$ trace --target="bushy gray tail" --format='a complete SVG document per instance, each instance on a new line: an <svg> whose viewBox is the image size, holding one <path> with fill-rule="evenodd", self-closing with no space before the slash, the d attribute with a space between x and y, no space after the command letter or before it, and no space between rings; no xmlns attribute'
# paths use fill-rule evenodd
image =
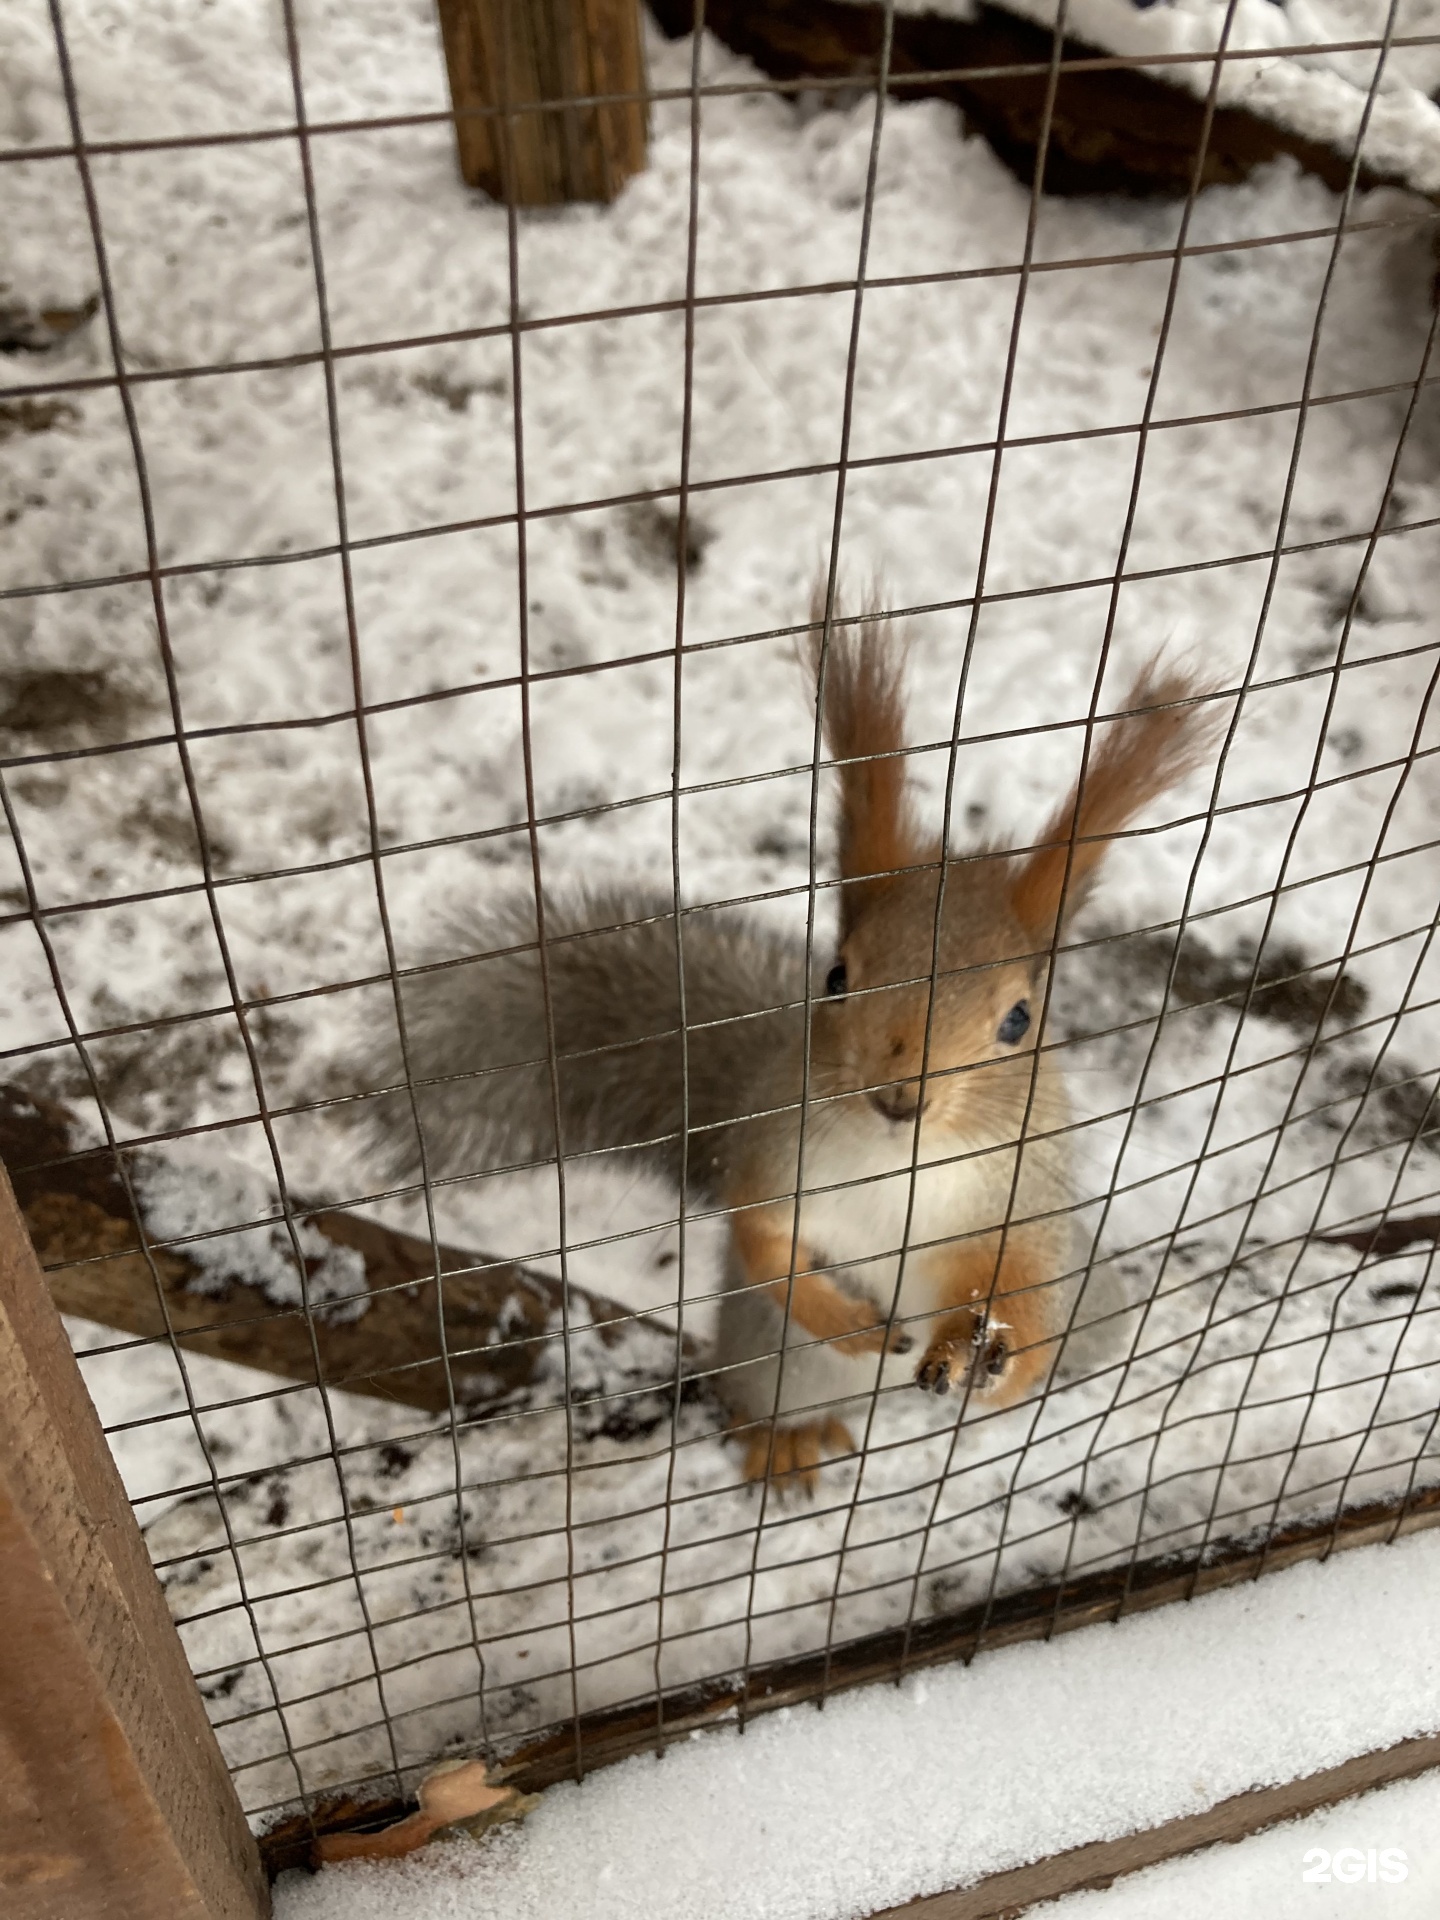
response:
<svg viewBox="0 0 1440 1920"><path fill-rule="evenodd" d="M677 1180L687 1108L689 1183L713 1191L727 1124L765 1104L778 1106L798 1095L789 1085L803 1025L804 954L734 908L682 915L687 1051L681 1045L681 1004L673 908L668 895L620 889L558 895L546 900L546 953L554 1034L560 1127L565 1154L626 1149ZM557 1152L556 1109L533 902L522 899L452 919L447 950L479 956L405 979L402 984L408 1058L430 1173L441 1176L551 1160ZM397 1174L418 1177L421 1153L409 1095L402 1090L364 1102L367 1130ZM372 1049L367 1067L371 1087L403 1085L405 1074L398 1032Z"/></svg>

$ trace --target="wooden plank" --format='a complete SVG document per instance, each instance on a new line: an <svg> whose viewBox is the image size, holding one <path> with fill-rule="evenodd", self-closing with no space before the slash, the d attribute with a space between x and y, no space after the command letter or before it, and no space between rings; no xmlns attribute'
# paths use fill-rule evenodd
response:
<svg viewBox="0 0 1440 1920"><path fill-rule="evenodd" d="M1280 1822L1300 1817L1370 1790L1440 1768L1440 1735L1429 1735L1353 1757L1342 1764L1296 1780L1235 1795L1202 1812L1113 1840L1092 1843L992 1876L968 1888L937 1894L873 1914L869 1920L1011 1920L1036 1904L1071 1892L1109 1887L1117 1878L1211 1845L1239 1841Z"/></svg>
<svg viewBox="0 0 1440 1920"><path fill-rule="evenodd" d="M0 1173L0 1880L7 1920L252 1920L270 1911L264 1872L119 1479L8 1185Z"/></svg>
<svg viewBox="0 0 1440 1920"><path fill-rule="evenodd" d="M440 20L452 98L461 171L467 183L515 205L547 205L573 201L610 201L647 160L647 123L644 64L638 0L439 0ZM565 104L600 95L632 95L591 107Z"/></svg>
<svg viewBox="0 0 1440 1920"><path fill-rule="evenodd" d="M982 1L971 18L908 11L893 18L892 89L899 100L935 97L960 107L967 130L982 134L1005 165L1027 185L1033 179L1052 48L1052 32ZM1204 101L1156 68L1061 72L1054 105L1044 186L1052 194L1103 193L1186 195L1190 189L1204 118ZM885 9L874 0L706 0L705 28L772 78L783 81L840 80L860 89L876 83ZM1348 176L1348 155L1240 107L1222 106L1215 113L1201 173L1201 186L1243 180L1257 167L1285 153L1337 190ZM691 32L695 0L647 0L659 26L672 39ZM1101 51L1067 35L1061 53L1065 61L1093 59ZM1358 185L1408 184L1403 177L1362 166ZM969 68L1003 70L972 78L927 78ZM1030 70L1007 75L1006 66Z"/></svg>
<svg viewBox="0 0 1440 1920"><path fill-rule="evenodd" d="M325 1385L443 1414L450 1407L430 1243L343 1211L306 1211L307 1222L329 1241L362 1253L369 1296L359 1317L314 1316L314 1338L301 1310L277 1306L260 1288L211 1268L203 1274L182 1249L144 1255L124 1186L107 1149L75 1154L76 1121L67 1108L0 1085L0 1161L7 1167L56 1304L63 1311L144 1337L166 1338L166 1315L182 1347L306 1383L315 1382L317 1348ZM561 1317L560 1283L527 1267L447 1246L441 1249L445 1338L457 1405L462 1412L513 1411L557 1394ZM674 1331L572 1285L572 1315L614 1360L614 1386L619 1393L668 1391L674 1371Z"/></svg>

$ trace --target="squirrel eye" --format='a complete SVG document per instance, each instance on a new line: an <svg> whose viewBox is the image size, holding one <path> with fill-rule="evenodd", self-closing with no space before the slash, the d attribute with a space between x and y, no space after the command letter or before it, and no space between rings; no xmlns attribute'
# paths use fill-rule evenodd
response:
<svg viewBox="0 0 1440 1920"><path fill-rule="evenodd" d="M1029 1028L1030 1016L1028 1001L1022 1000L1014 1005L1005 1016L997 1031L997 1039L1005 1044L1012 1045L1017 1044Z"/></svg>
<svg viewBox="0 0 1440 1920"><path fill-rule="evenodd" d="M826 977L825 988L828 995L835 996L844 995L847 985L847 971L845 962L841 960L833 964Z"/></svg>

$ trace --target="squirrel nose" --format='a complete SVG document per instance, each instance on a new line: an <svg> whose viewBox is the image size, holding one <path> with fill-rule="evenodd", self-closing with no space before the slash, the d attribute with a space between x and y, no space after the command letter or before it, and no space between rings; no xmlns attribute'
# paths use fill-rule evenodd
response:
<svg viewBox="0 0 1440 1920"><path fill-rule="evenodd" d="M870 1096L872 1103L883 1116L892 1121L913 1120L928 1104L928 1100L922 1100L919 1081L909 1081L889 1085L873 1090Z"/></svg>

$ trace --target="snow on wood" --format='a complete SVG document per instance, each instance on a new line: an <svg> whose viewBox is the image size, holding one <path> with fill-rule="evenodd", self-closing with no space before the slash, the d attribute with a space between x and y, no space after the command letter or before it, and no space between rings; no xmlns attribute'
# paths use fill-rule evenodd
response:
<svg viewBox="0 0 1440 1920"><path fill-rule="evenodd" d="M1338 187L1360 142L1359 180L1366 186L1388 181L1430 195L1440 189L1440 109L1430 97L1440 77L1436 9L1426 0L1401 9L1393 34L1403 43L1381 56L1387 8L1377 0L1237 0L1232 15L1224 0L1176 0L1149 6L1130 0L1066 0L1062 18L1055 0L908 0L896 9L889 66L897 98L948 98L1024 179L1032 173L1045 110L1054 26L1062 19L1064 61L1049 128L1046 188L1053 192L1188 192L1199 156L1214 63L1204 57L1224 49L1215 113L1200 166L1201 183L1238 179L1283 152ZM707 28L778 79L862 86L877 75L886 17L877 0L707 0ZM652 0L665 31L682 36L693 18L692 0ZM1106 65L1107 54L1136 64Z"/></svg>
<svg viewBox="0 0 1440 1920"><path fill-rule="evenodd" d="M564 1310L559 1284L545 1274L394 1231L355 1214L289 1202L305 1276L304 1287L273 1182L198 1141L130 1153L130 1175L150 1256L143 1251L129 1197L108 1148L77 1145L82 1132L68 1109L0 1085L0 1157L10 1172L55 1301L66 1312L150 1339L167 1340L171 1328L182 1348L313 1384L318 1376L327 1387L468 1418L553 1404L565 1397ZM676 1333L578 1288L570 1300L570 1385L576 1401L608 1403L608 1418L641 1417L641 1404L674 1391ZM437 1294L436 1257L444 1278Z"/></svg>

